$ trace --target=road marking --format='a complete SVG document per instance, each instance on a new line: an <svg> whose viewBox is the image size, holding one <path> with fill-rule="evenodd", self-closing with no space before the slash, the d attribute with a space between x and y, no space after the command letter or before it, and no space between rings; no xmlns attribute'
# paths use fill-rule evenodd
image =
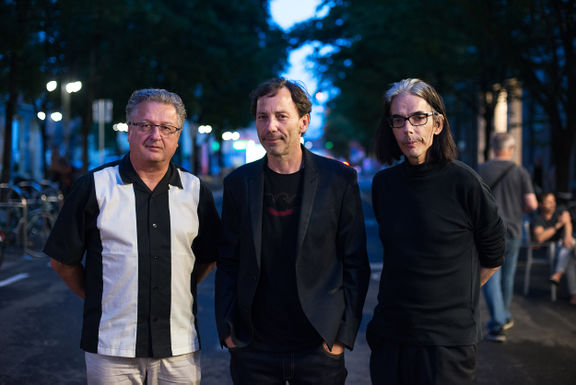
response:
<svg viewBox="0 0 576 385"><path fill-rule="evenodd" d="M9 285L13 283L29 277L29 274L27 273L21 273L9 278L2 281L0 281L0 287L8 286Z"/></svg>

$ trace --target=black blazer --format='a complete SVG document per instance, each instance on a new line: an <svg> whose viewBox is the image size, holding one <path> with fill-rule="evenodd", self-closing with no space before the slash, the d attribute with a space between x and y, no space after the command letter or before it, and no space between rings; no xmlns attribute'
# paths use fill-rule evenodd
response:
<svg viewBox="0 0 576 385"><path fill-rule="evenodd" d="M305 315L322 338L331 347L335 341L341 341L351 350L361 321L363 306L370 278L370 269L366 249L366 239L362 207L355 170L337 161L315 155L302 147L304 159L304 179L301 211L297 239L296 274L298 295ZM225 178L222 214L223 230L216 276L216 316L220 341L231 335L235 343L240 346L249 345L252 339L252 306L260 275L262 235L262 223L265 157L239 168Z"/></svg>

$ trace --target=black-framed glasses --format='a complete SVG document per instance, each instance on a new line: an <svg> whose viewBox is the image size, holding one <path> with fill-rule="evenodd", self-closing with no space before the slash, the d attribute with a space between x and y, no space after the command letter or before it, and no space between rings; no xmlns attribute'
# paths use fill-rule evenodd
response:
<svg viewBox="0 0 576 385"><path fill-rule="evenodd" d="M400 128L404 127L406 121L408 120L412 126L420 126L425 125L428 121L429 116L437 115L437 112L427 112L429 113L418 112L406 117L399 115L392 115L388 120L389 125L394 128Z"/></svg>
<svg viewBox="0 0 576 385"><path fill-rule="evenodd" d="M127 124L137 127L137 128L140 133L147 134L151 132L156 127L158 126L160 135L164 137L168 137L178 132L181 128L177 127L167 124L156 124L148 122L128 122Z"/></svg>

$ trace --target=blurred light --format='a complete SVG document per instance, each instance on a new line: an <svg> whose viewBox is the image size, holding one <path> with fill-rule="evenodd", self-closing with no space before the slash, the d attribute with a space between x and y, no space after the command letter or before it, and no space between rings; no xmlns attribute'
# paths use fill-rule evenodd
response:
<svg viewBox="0 0 576 385"><path fill-rule="evenodd" d="M333 142L329 141L327 141L324 146L327 150L329 150L333 149L334 145Z"/></svg>
<svg viewBox="0 0 576 385"><path fill-rule="evenodd" d="M307 149L311 149L313 147L313 143L309 141L310 142L306 142L305 144L305 146Z"/></svg>
<svg viewBox="0 0 576 385"><path fill-rule="evenodd" d="M213 141L211 147L212 147L212 151L216 152L219 151L220 147L220 143L217 141Z"/></svg>
<svg viewBox="0 0 576 385"><path fill-rule="evenodd" d="M198 132L201 134L210 134L212 131L212 127L209 125L200 125L198 128Z"/></svg>
<svg viewBox="0 0 576 385"><path fill-rule="evenodd" d="M65 88L68 93L78 92L82 87L82 82L80 81L74 81L76 82L71 82L66 84Z"/></svg>
<svg viewBox="0 0 576 385"><path fill-rule="evenodd" d="M247 141L245 140L238 140L233 143L233 148L236 150L246 150L247 146Z"/></svg>
<svg viewBox="0 0 576 385"><path fill-rule="evenodd" d="M62 120L62 113L58 112L54 112L50 114L50 118L54 121L57 122Z"/></svg>
<svg viewBox="0 0 576 385"><path fill-rule="evenodd" d="M238 140L240 137L240 133L236 131L232 132L228 131L226 131L222 134L222 138L224 141L233 140Z"/></svg>
<svg viewBox="0 0 576 385"><path fill-rule="evenodd" d="M125 123L124 123L120 122L122 123L117 123L113 125L113 130L119 132L127 132L128 130L128 125Z"/></svg>
<svg viewBox="0 0 576 385"><path fill-rule="evenodd" d="M318 91L315 95L316 100L321 103L325 102L327 99L327 93Z"/></svg>
<svg viewBox="0 0 576 385"><path fill-rule="evenodd" d="M347 161L342 161L342 163L348 166L350 166L350 163Z"/></svg>
<svg viewBox="0 0 576 385"><path fill-rule="evenodd" d="M52 80L47 83L46 86L47 91L51 92L55 90L57 87L57 81Z"/></svg>
<svg viewBox="0 0 576 385"><path fill-rule="evenodd" d="M42 121L46 119L46 115L45 112L41 111L40 110L37 114L38 119L42 120Z"/></svg>

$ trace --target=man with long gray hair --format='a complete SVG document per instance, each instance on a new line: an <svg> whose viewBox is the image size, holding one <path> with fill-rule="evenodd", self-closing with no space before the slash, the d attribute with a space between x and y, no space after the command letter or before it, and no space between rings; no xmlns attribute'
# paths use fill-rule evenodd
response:
<svg viewBox="0 0 576 385"><path fill-rule="evenodd" d="M370 369L373 384L451 384L476 384L476 345L481 335L479 302L480 288L501 265L504 251L504 229L495 202L486 186L474 171L456 159L456 150L443 100L433 87L418 79L405 79L392 85L386 94L376 147L377 158L383 163L393 165L377 173L373 180L372 202L384 251L377 306L365 333L371 349Z"/></svg>

